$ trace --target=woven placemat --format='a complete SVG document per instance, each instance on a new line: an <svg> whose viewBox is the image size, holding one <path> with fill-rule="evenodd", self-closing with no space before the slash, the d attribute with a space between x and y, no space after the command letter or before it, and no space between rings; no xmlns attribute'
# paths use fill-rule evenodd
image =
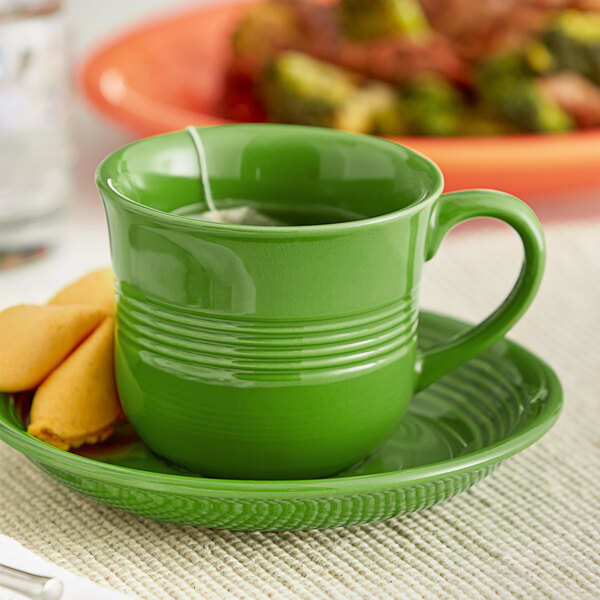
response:
<svg viewBox="0 0 600 600"><path fill-rule="evenodd" d="M0 442L0 531L45 558L91 580L143 599L292 598L381 598L524 599L551 598L600 599L600 256L600 223L549 225L547 231L549 258L546 277L533 307L510 335L552 364L564 384L565 409L555 428L535 446L508 460L499 470L467 492L446 503L421 512L377 524L342 529L291 533L260 533L226 532L160 523L110 509L67 490L39 472L19 454ZM423 290L423 306L472 320L483 317L506 293L517 272L521 254L517 238L503 229L489 229L450 237L427 269Z"/></svg>

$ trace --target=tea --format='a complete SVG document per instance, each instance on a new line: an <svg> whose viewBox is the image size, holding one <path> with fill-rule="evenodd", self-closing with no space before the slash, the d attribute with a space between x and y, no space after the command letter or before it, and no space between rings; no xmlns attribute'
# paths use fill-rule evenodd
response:
<svg viewBox="0 0 600 600"><path fill-rule="evenodd" d="M297 206L288 204L266 203L238 200L224 200L219 202L219 208L212 210L204 203L196 203L177 209L172 213L196 219L220 223L261 226L303 226L329 224L352 221L365 218L365 216L349 210L320 204L302 205Z"/></svg>

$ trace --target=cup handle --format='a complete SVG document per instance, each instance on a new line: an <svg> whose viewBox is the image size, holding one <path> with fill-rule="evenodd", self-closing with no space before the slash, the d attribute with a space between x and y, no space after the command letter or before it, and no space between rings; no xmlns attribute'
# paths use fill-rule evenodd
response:
<svg viewBox="0 0 600 600"><path fill-rule="evenodd" d="M542 228L532 209L518 198L502 192L491 190L467 190L442 195L435 206L429 221L426 251L426 261L433 257L445 235L456 225L466 220L479 217L488 217L502 220L515 229L522 241L524 249L524 259L520 274L512 290L503 303L484 321L449 339L424 350L419 354L416 365L416 391L423 389L449 372L477 355L502 337L520 318L531 303L540 285L545 263L545 242Z"/></svg>

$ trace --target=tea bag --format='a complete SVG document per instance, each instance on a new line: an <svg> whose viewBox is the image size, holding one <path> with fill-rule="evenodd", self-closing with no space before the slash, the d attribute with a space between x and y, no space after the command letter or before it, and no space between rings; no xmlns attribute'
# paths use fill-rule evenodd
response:
<svg viewBox="0 0 600 600"><path fill-rule="evenodd" d="M194 218L219 223L246 225L265 226L284 226L286 224L261 213L247 206L243 206L224 209L220 209L216 211L207 211L194 215L189 215Z"/></svg>
<svg viewBox="0 0 600 600"><path fill-rule="evenodd" d="M209 221L217 223L262 226L285 226L286 223L279 221L261 213L248 206L235 207L224 209L217 209L214 203L208 175L206 154L203 143L196 129L189 125L186 129L193 141L198 158L204 195L209 210L197 214L187 215L193 218Z"/></svg>

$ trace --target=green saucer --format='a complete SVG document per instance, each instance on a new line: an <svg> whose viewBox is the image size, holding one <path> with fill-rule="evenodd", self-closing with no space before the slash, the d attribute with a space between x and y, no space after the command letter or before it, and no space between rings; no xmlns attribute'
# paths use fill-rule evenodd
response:
<svg viewBox="0 0 600 600"><path fill-rule="evenodd" d="M152 454L128 426L122 428L103 444L79 448L77 454L61 451L34 438L25 431L29 399L23 396L0 395L0 439L21 452L40 468L66 486L109 505L154 518L215 528L250 530L288 530L334 527L381 520L418 510L449 499L485 477L505 459L529 446L549 430L558 417L562 403L561 385L553 371L535 356L514 343L502 340L473 360L414 397L402 422L378 453L351 471L326 479L287 481L240 481L203 478L169 464ZM421 313L420 338L424 345L459 332L466 324L437 315Z"/></svg>

